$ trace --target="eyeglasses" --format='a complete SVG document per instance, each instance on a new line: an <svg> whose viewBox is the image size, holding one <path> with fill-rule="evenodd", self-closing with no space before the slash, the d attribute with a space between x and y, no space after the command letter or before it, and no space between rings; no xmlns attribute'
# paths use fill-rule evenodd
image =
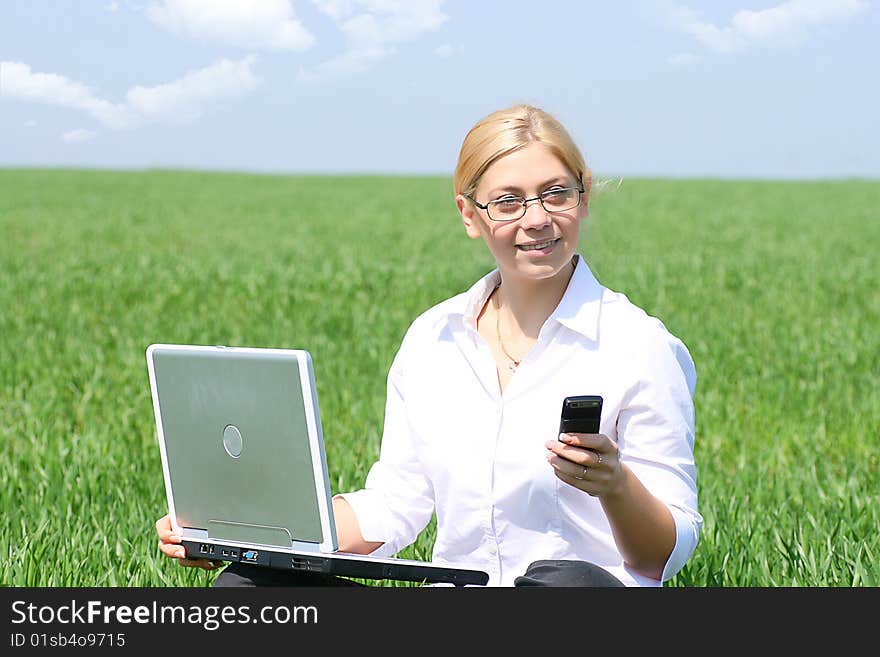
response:
<svg viewBox="0 0 880 657"><path fill-rule="evenodd" d="M508 194L485 204L480 203L467 194L463 195L479 208L485 210L491 220L499 222L513 221L522 218L525 214L529 203L538 200L547 213L556 213L572 209L579 205L581 196L584 191L582 187L551 188L538 196L526 199L512 194Z"/></svg>

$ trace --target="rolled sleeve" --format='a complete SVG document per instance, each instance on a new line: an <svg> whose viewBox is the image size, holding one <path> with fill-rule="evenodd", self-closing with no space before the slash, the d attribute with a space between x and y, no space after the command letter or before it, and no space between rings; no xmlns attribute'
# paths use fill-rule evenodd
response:
<svg viewBox="0 0 880 657"><path fill-rule="evenodd" d="M403 548L397 542L389 538L392 534L388 528L388 523L384 521L388 513L388 507L380 491L363 489L358 491L340 494L350 505L357 519L361 533L365 541L372 542L380 542L384 543L370 554L377 556L391 556Z"/></svg>
<svg viewBox="0 0 880 657"><path fill-rule="evenodd" d="M382 546L372 553L377 556L391 556L414 542L430 520L434 511L434 498L432 485L419 459L413 443L414 436L407 418L404 391L405 371L403 353L406 339L389 370L383 433L379 458L372 466L367 476L364 488L357 491L341 494L351 506L357 519L363 538L367 541L383 542Z"/></svg>
<svg viewBox="0 0 880 657"><path fill-rule="evenodd" d="M682 509L674 506L668 506L675 524L676 536L675 545L664 567L661 580L665 582L670 579L683 568L695 549L698 541L700 528L702 520L695 517L694 511Z"/></svg>
<svg viewBox="0 0 880 657"><path fill-rule="evenodd" d="M702 523L697 504L697 475L694 457L694 414L693 395L696 383L696 371L689 353L679 340L664 331L658 333L640 352L636 360L639 373L622 406L618 420L618 438L622 459L650 492L667 506L674 520L676 535L675 544L663 569L662 581L668 580L681 570L696 548Z"/></svg>

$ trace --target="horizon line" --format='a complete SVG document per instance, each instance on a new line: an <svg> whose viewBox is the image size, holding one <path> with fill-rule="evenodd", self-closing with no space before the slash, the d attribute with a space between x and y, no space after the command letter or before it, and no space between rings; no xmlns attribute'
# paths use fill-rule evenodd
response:
<svg viewBox="0 0 880 657"><path fill-rule="evenodd" d="M276 177L386 177L409 178L452 178L452 173L425 171L380 171L284 170L175 166L120 166L54 165L16 165L0 164L0 172L19 171L49 171L127 173L148 173L153 172L219 174ZM620 183L626 179L647 180L681 180L779 182L857 182L880 182L880 175L874 176L859 174L833 174L808 176L740 175L709 173L699 174L657 174L653 173L596 175L594 170L594 184Z"/></svg>

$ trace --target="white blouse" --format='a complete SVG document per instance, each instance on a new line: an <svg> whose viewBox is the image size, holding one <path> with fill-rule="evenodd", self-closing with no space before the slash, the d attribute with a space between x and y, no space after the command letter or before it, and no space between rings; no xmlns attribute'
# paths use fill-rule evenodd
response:
<svg viewBox="0 0 880 657"><path fill-rule="evenodd" d="M388 373L384 428L379 459L368 472L364 489L343 495L353 508L365 540L385 542L373 555L390 556L414 542L436 511L437 531L432 560L477 567L489 573L489 586L510 586L532 561L544 559L586 560L601 566L629 586L661 586L661 582L633 572L624 563L599 500L559 480L545 457L545 441L557 438L562 400L567 395L599 394L604 398L600 430L618 443L621 458L652 494L667 505L675 521L676 541L661 578L667 581L683 567L696 547L703 520L697 509L696 469L693 455L695 367L686 346L656 319L597 281L584 259L580 257L561 302L543 325L536 341L501 394L492 352L476 328L476 318L501 277L496 268L463 293L441 302L420 315L408 328Z"/></svg>

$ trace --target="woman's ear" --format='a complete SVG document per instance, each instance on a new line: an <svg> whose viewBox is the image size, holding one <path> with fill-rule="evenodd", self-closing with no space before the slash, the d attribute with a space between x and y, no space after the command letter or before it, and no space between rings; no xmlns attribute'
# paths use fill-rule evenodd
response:
<svg viewBox="0 0 880 657"><path fill-rule="evenodd" d="M582 220L586 220L589 216L589 207L587 202L583 202L581 208L580 206L578 210L579 218Z"/></svg>
<svg viewBox="0 0 880 657"><path fill-rule="evenodd" d="M589 174L585 182L582 174L580 177L581 187L584 190L581 194L581 203L579 209L579 219L587 219L589 216L589 206L592 196L594 185L592 174Z"/></svg>
<svg viewBox="0 0 880 657"><path fill-rule="evenodd" d="M584 220L588 218L589 214L589 203L590 199L589 188L586 193L582 195L581 202L577 210L577 215L579 220Z"/></svg>
<svg viewBox="0 0 880 657"><path fill-rule="evenodd" d="M462 194L456 195L456 204L461 216L467 235L473 239L479 238L481 234L480 224L476 215L476 209L471 202L466 199Z"/></svg>

